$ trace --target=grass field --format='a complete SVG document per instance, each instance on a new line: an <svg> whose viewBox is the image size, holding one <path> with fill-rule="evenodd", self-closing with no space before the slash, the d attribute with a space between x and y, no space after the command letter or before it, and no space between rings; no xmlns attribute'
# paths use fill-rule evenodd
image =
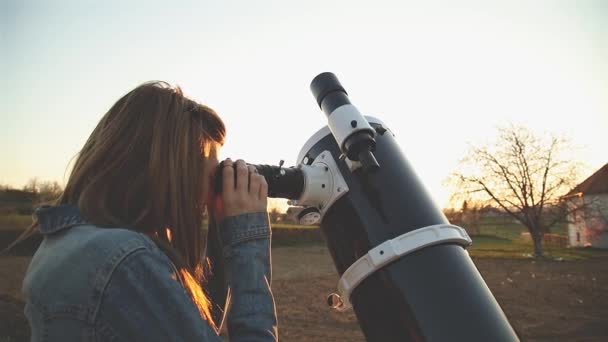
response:
<svg viewBox="0 0 608 342"><path fill-rule="evenodd" d="M486 217L481 219L478 225L480 235L495 236L510 239L514 239L519 237L521 232L527 232L527 229L522 225L512 221L499 218ZM0 229L5 228L25 228L31 224L32 220L32 215L22 215L12 214L10 215L0 215ZM310 225L301 225L289 223L274 223L271 225L275 228L296 228L301 229L318 228L318 225L308 226ZM551 231L553 234L566 235L566 224L557 224Z"/></svg>
<svg viewBox="0 0 608 342"><path fill-rule="evenodd" d="M302 225L286 223L273 223L271 228L286 229L312 229L319 228L319 226L317 225Z"/></svg>
<svg viewBox="0 0 608 342"><path fill-rule="evenodd" d="M528 232L527 228L518 222L509 218L507 219L499 217L482 217L475 227L470 227L464 226L464 228L476 228L478 231L478 235L489 236L494 236L506 239L517 239L524 233ZM567 225L564 223L559 223L550 228L550 233L565 236L567 235Z"/></svg>
<svg viewBox="0 0 608 342"><path fill-rule="evenodd" d="M548 341L555 342L586 341L608 341L608 259L596 256L607 255L601 251L589 250L587 259L560 262L516 257L497 257L521 252L522 245L502 239L478 237L470 250L476 266L512 324L521 335L522 341ZM327 295L335 291L338 278L331 256L325 246L273 247L273 281L272 286L277 308L280 340L293 342L316 341L336 341L361 342L365 341L353 310L341 313L330 310L326 303ZM23 297L20 291L22 278L31 257L0 257L0 316L0 341L28 341L29 329L23 313Z"/></svg>
<svg viewBox="0 0 608 342"><path fill-rule="evenodd" d="M23 215L11 214L9 215L0 215L0 229L24 229L31 225L32 221L32 215Z"/></svg>
<svg viewBox="0 0 608 342"><path fill-rule="evenodd" d="M486 257L509 258L521 259L524 258L530 258L533 250L532 242L524 241L520 239L509 240L493 236L481 236L473 236L473 243L468 249L469 253L474 257ZM543 244L545 256L552 258L567 260L578 260L599 257L608 257L608 250L604 250L592 248L566 248L557 246L550 244Z"/></svg>
<svg viewBox="0 0 608 342"><path fill-rule="evenodd" d="M28 227L32 222L32 215L22 215L12 214L10 215L0 215L0 229L24 229ZM287 229L292 228L303 229L318 228L318 226L301 225L286 223L275 223L271 225L274 228Z"/></svg>
<svg viewBox="0 0 608 342"><path fill-rule="evenodd" d="M608 301L606 295L608 288L608 250L567 248L545 243L544 248L547 259L531 259L533 247L531 242L522 238L520 233L526 231L523 226L510 222L486 220L477 230L480 235L472 235L473 243L468 250L481 274L516 329L525 341L608 341ZM329 309L325 303L327 294L334 292L338 277L330 254L315 226L275 223L273 227L273 287L279 319L279 332L281 340L292 341L365 341L353 310L340 314ZM31 256L1 256L0 262L0 341L28 341L29 329L23 313L23 295L20 291L24 272L30 260ZM4 229L26 228L31 222L31 217L26 215L0 216L0 232Z"/></svg>

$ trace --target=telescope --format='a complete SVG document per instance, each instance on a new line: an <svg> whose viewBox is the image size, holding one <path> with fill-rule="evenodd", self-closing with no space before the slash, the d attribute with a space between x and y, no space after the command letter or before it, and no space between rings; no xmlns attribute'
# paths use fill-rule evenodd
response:
<svg viewBox="0 0 608 342"><path fill-rule="evenodd" d="M314 78L310 87L316 101L329 122L307 140L298 155L296 165L292 167L253 165L267 180L270 197L290 199L289 204L302 208L297 218L301 224L319 224L340 279L334 292L327 297L328 310L354 310L364 336L369 341L519 341L517 335L465 249L472 241L464 229L451 224L434 203L396 142L394 133L379 119L361 114L351 102L347 93L333 73L322 73ZM208 288L213 301L221 306L226 305L226 290L222 286L222 267L216 267ZM210 225L207 254L210 259L221 260L216 229ZM212 313L221 323L221 311Z"/></svg>

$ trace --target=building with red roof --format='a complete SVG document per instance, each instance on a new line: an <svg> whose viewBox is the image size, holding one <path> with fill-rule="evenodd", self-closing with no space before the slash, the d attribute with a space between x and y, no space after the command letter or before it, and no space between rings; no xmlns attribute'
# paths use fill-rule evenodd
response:
<svg viewBox="0 0 608 342"><path fill-rule="evenodd" d="M567 194L563 198L578 206L584 205L585 209L576 212L569 217L568 230L568 234L569 246L578 247L585 247L608 248L608 163L601 168L574 188Z"/></svg>

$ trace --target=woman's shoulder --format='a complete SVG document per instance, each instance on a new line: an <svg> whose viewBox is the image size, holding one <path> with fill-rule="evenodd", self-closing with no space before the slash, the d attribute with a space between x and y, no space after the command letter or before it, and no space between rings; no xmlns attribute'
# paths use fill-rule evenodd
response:
<svg viewBox="0 0 608 342"><path fill-rule="evenodd" d="M90 224L79 224L52 234L46 234L36 254L40 253L53 255L52 259L61 260L73 260L80 259L89 264L96 264L100 266L107 263L114 264L119 263L122 258L138 249L156 250L158 249L152 240L144 234L127 228L113 228L101 227Z"/></svg>
<svg viewBox="0 0 608 342"><path fill-rule="evenodd" d="M119 271L123 262L130 256L135 257L143 252L157 255L161 253L150 238L136 231L120 228L103 228L88 224L80 224L46 235L31 261L25 276L23 284L23 290L27 297L34 301L51 308L55 307L56 303L88 303L84 305L97 305L90 299L103 292L105 287L115 272Z"/></svg>
<svg viewBox="0 0 608 342"><path fill-rule="evenodd" d="M78 207L72 204L62 204L55 206L44 206L36 209L35 213L39 226L39 231L44 237L43 241L35 255L33 262L38 259L51 260L55 260L60 263L69 260L73 262L79 260L88 265L94 265L99 267L108 262L112 264L119 263L121 258L137 249L156 249L154 242L144 234L124 227L101 227L90 223L82 216Z"/></svg>
<svg viewBox="0 0 608 342"><path fill-rule="evenodd" d="M83 224L46 236L30 265L23 285L29 307L44 315L43 319L50 324L62 324L55 317L80 321L86 325L94 325L99 332L113 338L120 336L126 340L136 340L171 339L176 327L185 324L196 328L194 333L186 328L188 334L193 333L195 337L212 338L215 334L203 321L175 274L175 268L168 258L148 236L132 230L119 228L106 228ZM155 329L140 329L151 324ZM173 321L177 316L180 322Z"/></svg>
<svg viewBox="0 0 608 342"><path fill-rule="evenodd" d="M90 224L77 225L68 230L65 235L61 237L66 245L75 244L82 249L88 249L96 252L104 256L126 253L130 253L135 249L145 249L156 250L158 249L150 237L142 233L131 229L118 227L101 227Z"/></svg>

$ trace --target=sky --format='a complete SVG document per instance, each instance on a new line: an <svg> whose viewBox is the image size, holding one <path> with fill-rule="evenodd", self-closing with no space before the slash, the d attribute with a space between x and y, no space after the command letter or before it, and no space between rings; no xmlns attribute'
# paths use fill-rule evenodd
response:
<svg viewBox="0 0 608 342"><path fill-rule="evenodd" d="M549 132L570 137L577 148L576 157L585 163L589 174L608 162L605 136L608 131L608 1L342 1L116 1L63 0L59 1L1 0L0 13L0 183L20 188L32 177L65 183L69 174L69 161L75 156L101 117L120 96L147 80L163 80L182 87L186 95L215 109L227 124L228 136L220 157L241 158L252 163L277 164L282 158L287 166L295 165L298 152L309 137L328 122L310 93L309 84L316 75L327 70L336 74L361 112L381 119L396 135L397 142L438 205L446 205L450 194L443 181L465 154L468 144L477 144L493 139L497 125L522 124L539 133Z"/></svg>

